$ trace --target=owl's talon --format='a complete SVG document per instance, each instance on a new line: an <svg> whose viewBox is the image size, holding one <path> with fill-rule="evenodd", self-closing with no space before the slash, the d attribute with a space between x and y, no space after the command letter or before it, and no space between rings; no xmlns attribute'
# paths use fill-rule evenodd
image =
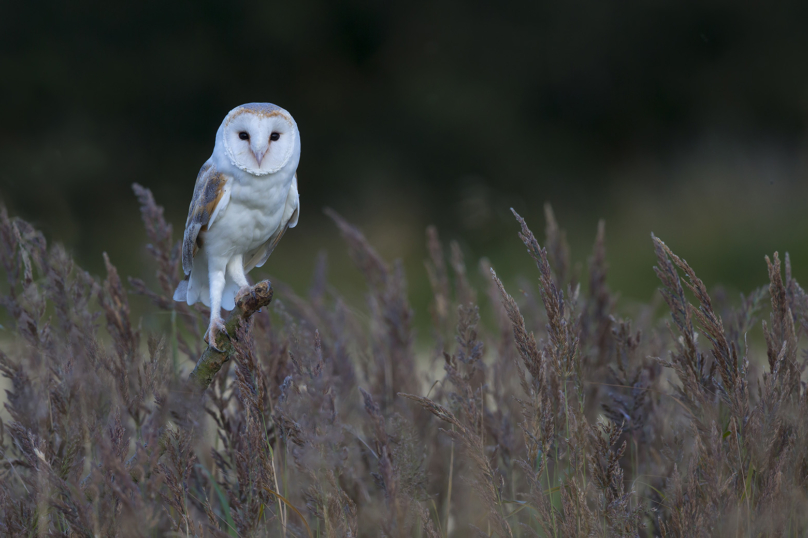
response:
<svg viewBox="0 0 808 538"><path fill-rule="evenodd" d="M204 339L208 346L218 352L224 352L224 350L216 346L217 335L222 332L229 339L230 337L226 330L224 322L221 318L212 320L206 333Z"/></svg>

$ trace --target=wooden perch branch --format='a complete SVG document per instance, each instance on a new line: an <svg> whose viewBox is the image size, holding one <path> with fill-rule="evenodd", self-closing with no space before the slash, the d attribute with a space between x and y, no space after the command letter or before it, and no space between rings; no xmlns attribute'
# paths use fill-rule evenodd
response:
<svg viewBox="0 0 808 538"><path fill-rule="evenodd" d="M196 384L200 391L204 391L212 382L216 375L222 367L231 357L234 352L231 340L236 338L238 328L242 323L246 323L250 317L264 307L269 305L273 297L273 290L269 281L265 280L258 283L247 292L236 297L236 306L229 314L225 322L226 335L222 333L218 334L215 343L216 347L224 351L219 351L210 346L204 351L190 375L190 380Z"/></svg>

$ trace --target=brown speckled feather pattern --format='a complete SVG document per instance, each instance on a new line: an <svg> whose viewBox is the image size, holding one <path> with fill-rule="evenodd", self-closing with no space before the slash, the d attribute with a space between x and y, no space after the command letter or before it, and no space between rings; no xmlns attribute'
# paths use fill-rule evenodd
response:
<svg viewBox="0 0 808 538"><path fill-rule="evenodd" d="M186 274L190 274L193 264L193 258L197 251L199 234L206 229L215 210L223 195L227 177L217 171L213 164L208 162L201 168L197 178L188 216L183 240L182 253L183 270Z"/></svg>
<svg viewBox="0 0 808 538"><path fill-rule="evenodd" d="M265 117L269 117L278 115L282 116L286 116L282 108L276 105L269 103L249 103L239 107L239 113L248 112Z"/></svg>
<svg viewBox="0 0 808 538"><path fill-rule="evenodd" d="M289 119L287 114L278 106L266 103L250 103L239 107L230 113L225 124L229 124L239 116L246 113L265 118L280 116Z"/></svg>

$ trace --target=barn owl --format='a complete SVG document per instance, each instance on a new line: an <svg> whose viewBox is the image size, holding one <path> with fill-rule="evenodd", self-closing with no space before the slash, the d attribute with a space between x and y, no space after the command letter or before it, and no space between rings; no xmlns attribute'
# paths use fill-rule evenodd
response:
<svg viewBox="0 0 808 538"><path fill-rule="evenodd" d="M250 103L238 107L229 112L218 129L212 156L204 164L198 174L186 224L182 246L182 264L186 277L175 290L174 299L191 305L200 300L211 309L209 326L204 339L215 348L216 334L224 329L220 309L233 310L236 294L248 288L247 272L264 264L288 228L294 227L298 223L299 201L296 172L300 156L300 138L296 122L286 110L270 103Z"/></svg>

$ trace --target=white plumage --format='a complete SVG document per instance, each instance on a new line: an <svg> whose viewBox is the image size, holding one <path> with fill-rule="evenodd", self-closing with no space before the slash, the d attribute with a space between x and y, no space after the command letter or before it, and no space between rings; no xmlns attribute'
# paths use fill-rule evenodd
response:
<svg viewBox="0 0 808 538"><path fill-rule="evenodd" d="M233 109L219 127L212 156L202 167L197 178L183 240L183 267L187 277L177 288L174 299L191 305L199 301L212 308L207 338L212 346L215 341L215 333L223 328L220 309L234 309L236 293L248 285L246 273L255 267L263 265L287 229L297 225L299 209L296 171L300 156L300 138L296 123L287 111L275 105L264 103L251 103Z"/></svg>

